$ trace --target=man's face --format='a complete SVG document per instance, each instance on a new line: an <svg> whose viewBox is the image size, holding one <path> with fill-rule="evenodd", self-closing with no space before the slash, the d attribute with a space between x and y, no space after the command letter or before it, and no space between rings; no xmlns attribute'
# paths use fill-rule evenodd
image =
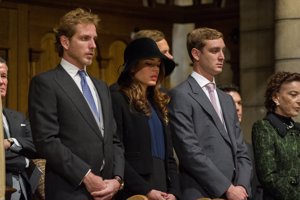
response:
<svg viewBox="0 0 300 200"><path fill-rule="evenodd" d="M70 38L68 38L64 36L61 37L61 42L64 48L64 51L63 58L67 60L67 61L81 69L85 68L84 67L92 64L92 61L95 54L96 44L97 35L96 28L94 24L80 24L76 25L76 31L74 35Z"/></svg>
<svg viewBox="0 0 300 200"><path fill-rule="evenodd" d="M0 87L1 97L5 97L6 95L7 90L8 78L8 69L6 64L4 63L0 63Z"/></svg>
<svg viewBox="0 0 300 200"><path fill-rule="evenodd" d="M166 40L164 39L161 40L157 42L156 43L161 52L162 53L167 57L172 60L173 60L173 56L171 55L169 46Z"/></svg>
<svg viewBox="0 0 300 200"><path fill-rule="evenodd" d="M211 40L206 40L206 44L203 48L202 50L197 50L196 55L198 57L193 56L198 64L198 69L204 77L205 77L209 80L212 80L214 76L215 76L221 73L222 71L225 57L224 56L225 44L222 38Z"/></svg>
<svg viewBox="0 0 300 200"><path fill-rule="evenodd" d="M232 96L233 99L235 104L238 117L238 118L241 123L242 119L242 101L241 97L239 93L234 91L231 91L227 93Z"/></svg>

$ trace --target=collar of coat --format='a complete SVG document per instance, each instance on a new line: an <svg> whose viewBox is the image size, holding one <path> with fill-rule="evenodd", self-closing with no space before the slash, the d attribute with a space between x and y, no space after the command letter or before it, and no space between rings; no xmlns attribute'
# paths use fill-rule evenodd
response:
<svg viewBox="0 0 300 200"><path fill-rule="evenodd" d="M294 129L297 130L297 133L300 134L300 124L295 122L291 119L291 124L287 124L282 121L277 115L271 112L269 112L265 118L265 119L269 121L272 126L276 129L278 133L281 137L285 137L287 133L290 129Z"/></svg>

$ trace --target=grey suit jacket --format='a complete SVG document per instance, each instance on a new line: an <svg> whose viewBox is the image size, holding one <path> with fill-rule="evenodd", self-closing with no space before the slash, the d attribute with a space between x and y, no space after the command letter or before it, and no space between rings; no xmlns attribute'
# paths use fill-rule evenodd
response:
<svg viewBox="0 0 300 200"><path fill-rule="evenodd" d="M231 97L220 90L217 90L226 126L226 129L219 118L210 101L195 79L190 76L188 79L175 88L170 93L171 97L170 108L170 123L173 134L174 146L180 162L180 174L183 199L188 200L192 200L202 197L209 197L211 198L222 197L231 184L244 186L250 195L251 164L243 138L236 112L235 106Z"/></svg>
<svg viewBox="0 0 300 200"><path fill-rule="evenodd" d="M116 134L116 127L113 114L109 89L106 84L91 77L100 98L102 108L104 124L104 138L102 135L98 125L83 95L74 81L60 65L58 67L50 71L40 74L33 78L30 85L29 98L29 112L34 142L40 156L46 159L45 189L46 199L52 200L71 199L73 200L92 199L85 187L81 182L90 168L94 174L101 176L105 179L109 179L116 175L123 177L124 163L123 149L121 143ZM102 170L104 160L106 162Z"/></svg>

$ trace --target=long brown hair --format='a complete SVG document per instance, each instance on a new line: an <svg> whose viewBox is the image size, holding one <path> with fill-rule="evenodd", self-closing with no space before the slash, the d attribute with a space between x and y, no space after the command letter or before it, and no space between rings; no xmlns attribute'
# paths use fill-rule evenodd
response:
<svg viewBox="0 0 300 200"><path fill-rule="evenodd" d="M127 70L122 72L118 80L118 83L120 87L120 91L124 93L128 97L130 106L131 106L136 110L143 113L147 116L151 116L151 106L150 102L154 104L154 106L158 109L161 114L163 118L163 121L166 125L169 122L167 106L170 100L170 97L166 93L162 91L160 86L163 80L164 76L164 67L160 66L160 71L157 82L155 86L150 86L147 88L146 95L144 93L141 85L139 81L138 81L133 77L138 70L138 60L137 62L132 63L131 70ZM163 65L163 63L160 64Z"/></svg>

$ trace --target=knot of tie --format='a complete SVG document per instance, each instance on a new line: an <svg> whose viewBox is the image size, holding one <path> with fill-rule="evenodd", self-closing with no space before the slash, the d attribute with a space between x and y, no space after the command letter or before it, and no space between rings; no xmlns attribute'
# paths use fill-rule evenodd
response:
<svg viewBox="0 0 300 200"><path fill-rule="evenodd" d="M215 89L215 84L211 82L207 84L206 87L209 92L209 93L214 91Z"/></svg>
<svg viewBox="0 0 300 200"><path fill-rule="evenodd" d="M86 79L86 72L83 70L79 70L78 73L81 78L82 79Z"/></svg>
<svg viewBox="0 0 300 200"><path fill-rule="evenodd" d="M214 93L215 88L215 84L211 82L206 85L204 86L207 88L209 95L210 100L212 105L219 117L222 122L223 122L223 119L220 108L218 107L217 98L215 92Z"/></svg>

